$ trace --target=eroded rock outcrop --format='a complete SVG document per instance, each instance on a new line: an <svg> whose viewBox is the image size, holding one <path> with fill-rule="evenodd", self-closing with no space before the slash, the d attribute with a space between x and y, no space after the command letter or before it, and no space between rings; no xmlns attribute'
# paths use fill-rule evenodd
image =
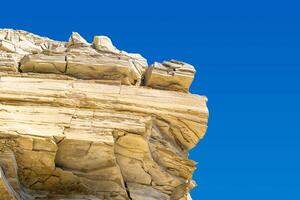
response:
<svg viewBox="0 0 300 200"><path fill-rule="evenodd" d="M188 91L194 77L195 69L189 64L173 60L148 66L147 60L140 55L118 50L107 36L96 36L91 44L77 33L72 33L68 42L60 42L19 30L1 29L0 34L0 200L13 199L35 200L47 199L60 200L64 199L167 200L190 200L189 192L195 185L192 176L196 163L188 158L188 151L196 145L206 132L208 116L208 110L206 106L207 97L191 94Z"/></svg>

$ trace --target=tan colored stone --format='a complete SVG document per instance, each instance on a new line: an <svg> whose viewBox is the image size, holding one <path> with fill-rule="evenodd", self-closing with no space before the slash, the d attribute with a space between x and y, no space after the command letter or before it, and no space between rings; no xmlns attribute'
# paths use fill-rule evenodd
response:
<svg viewBox="0 0 300 200"><path fill-rule="evenodd" d="M207 97L188 93L195 71L191 65L173 60L152 65L148 68L147 60L140 55L118 50L107 36L95 36L92 46L77 33L72 33L69 42L60 42L19 30L0 29L0 166L4 171L0 177L0 199L21 199L32 200L43 199L60 200L65 199L98 200L102 199L117 200L190 200L189 191L196 185L192 179L196 163L188 158L188 151L196 146L206 132L208 119Z"/></svg>
<svg viewBox="0 0 300 200"><path fill-rule="evenodd" d="M67 64L65 56L61 55L50 55L52 56L41 54L36 54L32 55L28 55L26 56L21 60L21 64L20 69L23 72L27 72L46 73L65 73Z"/></svg>
<svg viewBox="0 0 300 200"><path fill-rule="evenodd" d="M0 50L2 50L8 52L14 52L16 51L15 46L11 43L5 40L0 40Z"/></svg>
<svg viewBox="0 0 300 200"><path fill-rule="evenodd" d="M6 151L8 150L0 152L0 168L2 168L5 173L5 177L6 177L8 183L16 193L20 193L21 191L21 187L19 181L18 173L17 171L18 169L17 164L14 153L11 151Z"/></svg>
<svg viewBox="0 0 300 200"><path fill-rule="evenodd" d="M13 189L6 178L4 173L0 166L0 199L3 200L21 200L19 196Z"/></svg>
<svg viewBox="0 0 300 200"><path fill-rule="evenodd" d="M120 80L124 84L130 85L135 84L137 80L141 79L141 75L134 65L127 59L123 59L116 57L107 56L98 56L94 57L90 56L67 56L67 67L66 74L79 78L84 79L93 79L116 80Z"/></svg>
<svg viewBox="0 0 300 200"><path fill-rule="evenodd" d="M147 71L145 77L145 85L151 87L161 89L172 90L179 91L188 92L190 86L193 80L195 72L195 70L193 66L183 62L172 60L170 61L166 61L162 63L155 63L147 69Z"/></svg>
<svg viewBox="0 0 300 200"><path fill-rule="evenodd" d="M18 64L14 59L12 55L7 53L1 53L0 51L0 71L17 72L18 68Z"/></svg>
<svg viewBox="0 0 300 200"><path fill-rule="evenodd" d="M131 198L135 200L170 200L170 197L167 195L157 190L156 190L149 186L145 186L140 184L133 183L129 183L128 185L129 191L131 195Z"/></svg>

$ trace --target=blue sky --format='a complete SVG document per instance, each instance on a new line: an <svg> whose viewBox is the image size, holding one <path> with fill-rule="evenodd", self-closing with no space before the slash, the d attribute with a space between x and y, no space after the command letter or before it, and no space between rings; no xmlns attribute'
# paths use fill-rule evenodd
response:
<svg viewBox="0 0 300 200"><path fill-rule="evenodd" d="M91 41L94 35L109 35L118 48L143 54L150 62L167 60L173 58L191 63L196 67L197 73L191 91L194 93L207 95L209 99L210 118L207 135L191 153L190 157L198 162L198 169L194 177L200 186L192 191L193 200L205 200L226 199L234 200L261 199L281 199L300 200L300 119L299 115L300 111L300 5L295 1L219 1L157 1L96 1L86 0L82 2L53 0L48 2L36 1L1 1L0 27L22 29L59 40L67 40L72 31L80 32L82 36Z"/></svg>

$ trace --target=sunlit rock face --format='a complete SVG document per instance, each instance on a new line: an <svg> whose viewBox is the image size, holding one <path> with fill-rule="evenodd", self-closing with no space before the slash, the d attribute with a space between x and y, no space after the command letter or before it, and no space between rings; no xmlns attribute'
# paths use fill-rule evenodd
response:
<svg viewBox="0 0 300 200"><path fill-rule="evenodd" d="M95 36L93 42L89 43L77 33L73 33L67 42L56 41L23 31L6 29L0 29L0 200L40 200L44 199L59 200L101 200L185 200L190 199L189 191L196 185L192 178L196 163L188 158L188 151L195 147L206 131L208 116L207 97L189 93L189 88L194 78L195 70L193 66L186 63L174 60L148 65L147 60L139 54L129 53L117 49L107 36Z"/></svg>

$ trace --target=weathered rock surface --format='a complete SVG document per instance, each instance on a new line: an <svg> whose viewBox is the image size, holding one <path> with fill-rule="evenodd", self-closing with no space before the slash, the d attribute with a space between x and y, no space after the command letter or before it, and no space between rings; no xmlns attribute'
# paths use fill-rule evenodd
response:
<svg viewBox="0 0 300 200"><path fill-rule="evenodd" d="M148 66L146 59L138 54L133 54L118 50L107 36L95 36L92 45L77 33L72 33L68 42L59 42L23 31L3 29L0 32L0 199L5 200L78 199L95 200L104 199L127 200L190 200L189 192L195 185L192 176L196 163L188 158L188 151L196 145L206 132L208 116L208 110L206 106L206 97L188 93L195 71L192 65L173 60Z"/></svg>
<svg viewBox="0 0 300 200"><path fill-rule="evenodd" d="M186 63L174 60L170 60L172 61L166 61L162 63L155 63L148 68L146 73L145 76L145 85L150 87L159 89L168 90L182 91L187 92L193 80L195 72L195 70L193 66Z"/></svg>

